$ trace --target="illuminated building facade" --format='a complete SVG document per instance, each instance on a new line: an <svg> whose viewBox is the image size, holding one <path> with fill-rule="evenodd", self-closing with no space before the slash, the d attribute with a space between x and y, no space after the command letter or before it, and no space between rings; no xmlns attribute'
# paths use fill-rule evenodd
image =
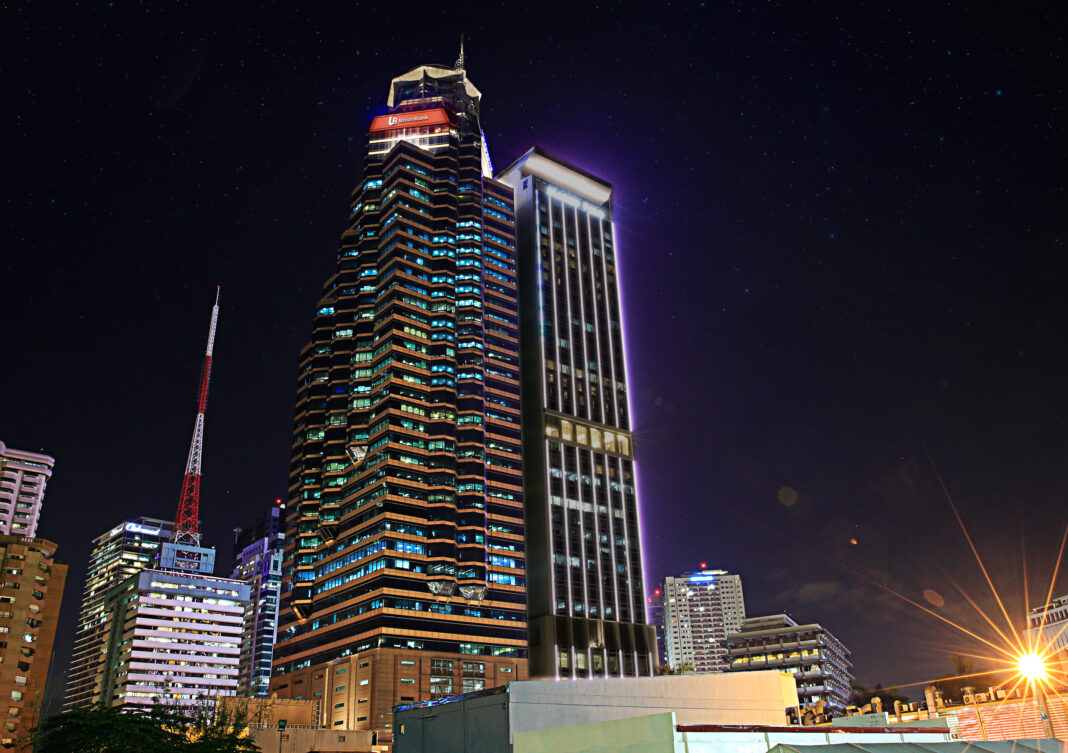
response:
<svg viewBox="0 0 1068 753"><path fill-rule="evenodd" d="M99 700L99 683L108 646L108 625L105 599L109 591L142 570L152 566L160 551L161 544L171 536L173 523L152 518L141 517L121 522L93 540L76 632L63 710L90 707Z"/></svg>
<svg viewBox="0 0 1068 753"><path fill-rule="evenodd" d="M392 80L387 111L371 122L361 184L353 192L349 225L342 236L336 266L318 305L311 342L302 351L296 402L279 629L270 691L282 697L311 699L312 685L344 671L357 682L357 694L323 706L324 724L375 730L384 743L392 737L392 705L494 683L500 675L525 677L526 634L516 275L512 190L492 178L479 120L480 94L466 76L462 59L454 66L421 66Z"/></svg>
<svg viewBox="0 0 1068 753"><path fill-rule="evenodd" d="M0 748L23 747L40 719L45 698L45 686L52 654L59 613L67 572L67 565L53 561L57 545L47 540L20 536L0 535L0 560L3 570L0 588L0 697L7 707L0 730Z"/></svg>
<svg viewBox="0 0 1068 753"><path fill-rule="evenodd" d="M728 635L739 632L745 617L744 602L740 576L721 570L702 570L676 577L668 577L658 590L662 592L663 604L662 616L667 664L676 671L713 672L727 671L728 664L725 640Z"/></svg>
<svg viewBox="0 0 1068 753"><path fill-rule="evenodd" d="M526 503L528 591L531 675L535 677L594 677L649 676L655 672L657 648L654 629L646 623L639 522L618 273L610 184L535 147L498 175L514 190L518 232L522 381L524 488Z"/></svg>
<svg viewBox="0 0 1068 753"><path fill-rule="evenodd" d="M0 440L0 533L35 538L46 485L52 474L54 458L43 454L17 450L8 447Z"/></svg>
<svg viewBox="0 0 1068 753"><path fill-rule="evenodd" d="M744 619L740 632L728 636L726 640L729 663L728 671L748 671L774 669L794 675L801 707L812 706L822 701L826 713L838 716L843 714L848 703L854 678L850 659L851 653L830 632L818 624L800 625L788 615L781 614Z"/></svg>
<svg viewBox="0 0 1068 753"><path fill-rule="evenodd" d="M173 566L191 547L168 554L168 549L178 547L169 541L163 545L162 563L172 563L167 569L145 569L110 591L104 603L109 616L108 647L101 685L100 701L115 708L142 709L153 705L155 697L175 706L199 706L210 698L238 694L240 654L245 608L249 595L249 585L236 580L212 576L213 550L203 548L197 553L201 571L188 573Z"/></svg>
<svg viewBox="0 0 1068 753"><path fill-rule="evenodd" d="M236 529L231 578L247 583L250 589L245 611L241 645L238 695L267 698L269 688L274 645L276 640L283 553L284 533L280 530L282 503L279 499L257 523L247 529Z"/></svg>

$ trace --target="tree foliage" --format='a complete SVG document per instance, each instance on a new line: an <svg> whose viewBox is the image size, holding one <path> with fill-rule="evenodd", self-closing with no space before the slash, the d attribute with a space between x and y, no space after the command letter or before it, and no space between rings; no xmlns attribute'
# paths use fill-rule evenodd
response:
<svg viewBox="0 0 1068 753"><path fill-rule="evenodd" d="M248 721L247 709L239 705L205 703L184 708L157 701L153 706L144 712L123 713L116 709L101 705L88 709L75 709L45 719L33 733L33 749L38 753L156 753L259 753L260 749L254 741L244 736Z"/></svg>

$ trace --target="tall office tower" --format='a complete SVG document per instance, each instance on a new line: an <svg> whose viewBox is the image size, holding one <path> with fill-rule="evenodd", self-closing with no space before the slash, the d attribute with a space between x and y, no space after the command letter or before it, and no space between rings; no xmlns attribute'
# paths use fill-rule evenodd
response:
<svg viewBox="0 0 1068 753"><path fill-rule="evenodd" d="M240 653L239 695L265 698L268 694L274 645L276 640L283 553L284 534L280 530L282 503L280 498L254 525L246 529L236 529L231 577L246 583L250 587L249 599L245 611Z"/></svg>
<svg viewBox="0 0 1068 753"><path fill-rule="evenodd" d="M678 577L667 577L659 590L663 593L664 608L662 613L667 663L676 671L717 672L726 671L729 667L725 642L727 636L740 630L745 614L741 577L722 570L701 569Z"/></svg>
<svg viewBox="0 0 1068 753"><path fill-rule="evenodd" d="M1055 598L1042 606L1031 608L1028 615L1028 626L1026 642L1038 653L1047 658L1049 663L1054 664L1060 672L1068 672L1068 595Z"/></svg>
<svg viewBox="0 0 1068 753"><path fill-rule="evenodd" d="M731 634L726 640L728 652L729 671L751 671L773 669L792 674L795 680L800 707L807 707L822 703L826 712L836 716L843 714L851 696L853 677L850 651L826 629L815 623L800 625L787 614L779 614L744 619L739 632Z"/></svg>
<svg viewBox="0 0 1068 753"><path fill-rule="evenodd" d="M55 459L47 455L11 449L0 440L0 533L30 537L35 537L46 485L52 474Z"/></svg>
<svg viewBox="0 0 1068 753"><path fill-rule="evenodd" d="M523 446L531 676L543 677L647 676L656 670L655 630L646 623L638 511L614 227L612 219L612 185L535 147L498 175L514 191L518 232L522 380Z"/></svg>
<svg viewBox="0 0 1068 753"><path fill-rule="evenodd" d="M8 706L0 733L0 747L7 748L24 745L30 732L41 718L42 708L47 702L44 693L67 572L67 565L54 562L56 545L49 541L10 535L0 535L0 561L3 571L0 587L0 627L4 640L0 642L0 695Z"/></svg>
<svg viewBox="0 0 1068 753"><path fill-rule="evenodd" d="M271 689L282 696L310 698L322 691L325 725L377 730L383 742L391 738L393 704L497 684L525 675L526 640L514 225L511 189L492 179L479 119L480 94L465 74L462 57L454 67L423 65L391 81L387 111L371 122L361 184L353 192L349 228L342 234L336 268L318 305L311 342L301 352L286 529L283 601Z"/></svg>
<svg viewBox="0 0 1068 753"><path fill-rule="evenodd" d="M108 626L105 598L112 589L142 570L151 567L159 554L161 544L171 536L173 523L144 516L121 522L93 540L76 632L63 710L90 707L99 700L101 675L103 671L108 643Z"/></svg>

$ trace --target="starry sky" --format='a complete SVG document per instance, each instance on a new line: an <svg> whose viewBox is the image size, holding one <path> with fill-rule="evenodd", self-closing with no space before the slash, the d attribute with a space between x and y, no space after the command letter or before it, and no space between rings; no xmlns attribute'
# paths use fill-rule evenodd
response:
<svg viewBox="0 0 1068 753"><path fill-rule="evenodd" d="M57 458L39 530L72 566L54 662L66 670L91 537L128 515L173 517L192 426L200 364L215 285L223 289L205 445L202 515L206 540L228 558L233 527L247 524L286 488L297 362L360 175L366 128L384 108L390 78L423 63L452 63L465 32L468 74L483 93L482 119L494 162L501 168L536 143L614 183L648 583L706 564L742 574L749 614L781 613L824 624L852 649L858 679L866 685L920 683L949 672L948 653L995 651L940 620L945 618L1001 643L969 598L1008 631L946 495L952 498L1017 628L1027 607L1044 599L1067 519L1066 322L1064 40L1051 3L1007 4L845 2L485 3L337 3L306 10L279 3L216 5L118 2L3 3L0 25L0 110L4 175L0 217L0 438L14 448L46 451Z"/></svg>

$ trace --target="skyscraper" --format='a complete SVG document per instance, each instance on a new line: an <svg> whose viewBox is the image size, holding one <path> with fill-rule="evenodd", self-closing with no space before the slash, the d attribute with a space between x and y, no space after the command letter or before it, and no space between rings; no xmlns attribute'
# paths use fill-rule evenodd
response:
<svg viewBox="0 0 1068 753"><path fill-rule="evenodd" d="M0 440L0 533L35 538L46 485L52 474L54 458L43 454L17 450L8 447Z"/></svg>
<svg viewBox="0 0 1068 753"><path fill-rule="evenodd" d="M675 671L715 672L726 671L729 667L726 644L727 636L740 630L745 617L744 602L740 576L721 570L702 569L682 576L666 578L660 589L663 600L662 614L667 662Z"/></svg>
<svg viewBox="0 0 1068 753"><path fill-rule="evenodd" d="M522 383L524 489L526 512L531 675L541 677L645 676L654 673L656 662L655 631L646 622L639 523L620 296L610 184L535 147L498 175L514 191L518 232Z"/></svg>
<svg viewBox="0 0 1068 753"><path fill-rule="evenodd" d="M479 117L481 95L466 75L462 56L455 66L423 65L391 81L386 111L371 122L361 184L353 192L349 222L315 316L312 339L301 352L286 527L283 603L271 690L284 697L323 698L325 725L379 730L383 741L391 737L391 708L396 703L489 686L525 675L526 641L516 279L512 190L493 179Z"/></svg>
<svg viewBox="0 0 1068 753"><path fill-rule="evenodd" d="M283 552L284 535L280 530L282 503L279 499L254 525L244 529L236 529L231 577L247 584L250 590L245 610L241 645L238 695L267 698L269 687L274 644L276 639Z"/></svg>
<svg viewBox="0 0 1068 753"><path fill-rule="evenodd" d="M121 522L93 540L75 637L64 705L65 710L90 707L99 700L99 684L108 644L108 628L105 598L111 590L142 570L153 566L153 562L159 555L161 544L171 536L173 523L140 516L139 518Z"/></svg>
<svg viewBox="0 0 1068 753"><path fill-rule="evenodd" d="M54 562L56 545L49 541L18 536L0 535L0 565L4 569L0 586L0 629L3 639L0 643L0 695L7 706L0 735L0 748L23 747L31 730L37 725L46 702L44 695L68 565Z"/></svg>

